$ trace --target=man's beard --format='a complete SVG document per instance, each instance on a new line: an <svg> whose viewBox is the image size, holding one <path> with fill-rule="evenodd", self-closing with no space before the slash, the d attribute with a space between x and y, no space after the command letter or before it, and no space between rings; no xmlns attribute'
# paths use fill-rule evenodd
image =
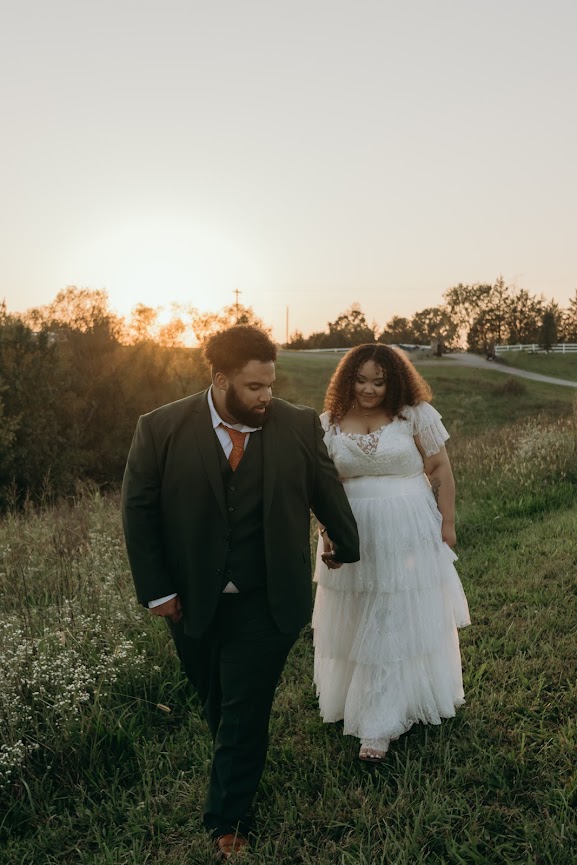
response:
<svg viewBox="0 0 577 865"><path fill-rule="evenodd" d="M244 404L239 397L234 385L231 383L225 393L225 407L228 413L238 422L253 427L260 427L265 424L269 416L270 404L265 407L264 413L249 409Z"/></svg>

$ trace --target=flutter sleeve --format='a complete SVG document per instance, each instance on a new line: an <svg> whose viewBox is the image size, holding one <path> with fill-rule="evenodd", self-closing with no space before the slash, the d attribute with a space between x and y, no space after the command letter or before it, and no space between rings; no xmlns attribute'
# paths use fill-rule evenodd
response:
<svg viewBox="0 0 577 865"><path fill-rule="evenodd" d="M328 412L323 412L319 417L322 428L325 434L324 437L324 441L327 446L329 441L336 433L335 425L330 423L329 416Z"/></svg>
<svg viewBox="0 0 577 865"><path fill-rule="evenodd" d="M431 456L439 452L449 437L449 434L442 422L440 413L432 406L429 403L423 402L415 406L409 407L405 413L412 426L412 431L414 436L418 435L422 446L426 456Z"/></svg>

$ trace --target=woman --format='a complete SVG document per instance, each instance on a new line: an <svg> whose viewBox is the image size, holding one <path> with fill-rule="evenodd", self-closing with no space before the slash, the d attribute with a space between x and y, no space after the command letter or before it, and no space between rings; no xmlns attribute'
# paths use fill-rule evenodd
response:
<svg viewBox="0 0 577 865"><path fill-rule="evenodd" d="M444 444L448 436L438 412L429 404L431 389L401 352L378 343L356 346L341 359L328 387L322 419L327 447L337 467L357 521L361 544L361 561L340 567L330 560L331 541L322 525L315 578L318 583L313 620L315 647L314 679L324 722L344 721L344 733L361 739L360 759L381 762L390 744L417 721L438 724L464 702L457 628L469 624L467 603L455 567L454 480Z"/></svg>

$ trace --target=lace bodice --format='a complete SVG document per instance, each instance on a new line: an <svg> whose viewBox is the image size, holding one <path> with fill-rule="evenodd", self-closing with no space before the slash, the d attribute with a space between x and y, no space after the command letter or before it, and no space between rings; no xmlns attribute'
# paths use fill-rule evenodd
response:
<svg viewBox="0 0 577 865"><path fill-rule="evenodd" d="M337 425L329 424L327 413L321 415L321 422L325 431L325 442L339 474L342 479L363 476L383 476L410 477L423 472L423 460L413 437L417 435L427 456L437 453L449 436L441 420L441 416L428 402L412 407L405 407L402 412L405 419L397 417L390 423L373 432L366 434L343 433Z"/></svg>

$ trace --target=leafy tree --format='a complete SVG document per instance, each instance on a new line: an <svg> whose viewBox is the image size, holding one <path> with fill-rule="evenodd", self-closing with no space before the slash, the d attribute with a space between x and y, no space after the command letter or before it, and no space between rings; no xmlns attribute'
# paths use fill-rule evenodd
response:
<svg viewBox="0 0 577 865"><path fill-rule="evenodd" d="M481 312L488 307L492 288L491 284L484 284L464 285L460 284L446 291L443 296L447 309L460 330L468 331Z"/></svg>
<svg viewBox="0 0 577 865"><path fill-rule="evenodd" d="M349 309L343 313L333 322L328 323L329 330L325 347L334 347L347 348L361 344L374 342L376 326L369 326L365 316L358 303L353 303Z"/></svg>
<svg viewBox="0 0 577 865"><path fill-rule="evenodd" d="M451 313L462 329L466 331L468 345L471 350L482 351L492 342L514 344L525 344L538 342L544 308L544 298L531 295L524 288L514 294L501 277L493 284L459 285L445 292L444 297Z"/></svg>
<svg viewBox="0 0 577 865"><path fill-rule="evenodd" d="M494 356L494 345L506 342L508 338L507 315L511 300L510 289L505 285L503 277L499 276L495 283L484 296L484 304L480 307L479 312L472 324L467 337L468 346L473 350L485 352L489 356Z"/></svg>
<svg viewBox="0 0 577 865"><path fill-rule="evenodd" d="M152 341L159 345L170 347L183 346L190 326L187 327L183 318L183 311L185 315L187 308L176 304L171 305L172 316L170 320L163 324L159 322L159 317L164 307L153 307L143 304L136 304L131 313L131 317L125 332L124 342L133 343Z"/></svg>
<svg viewBox="0 0 577 865"><path fill-rule="evenodd" d="M506 342L508 335L507 318L511 295L509 287L505 283L503 277L499 276L494 284L487 283L470 285L461 284L444 292L444 298L449 312L461 331L465 332L469 349L476 351L485 351L490 344Z"/></svg>
<svg viewBox="0 0 577 865"><path fill-rule="evenodd" d="M289 341L286 347L293 349L310 350L314 349L331 348L340 347L333 343L328 333L324 331L319 331L311 333L308 337L304 337L300 331L296 331Z"/></svg>
<svg viewBox="0 0 577 865"><path fill-rule="evenodd" d="M158 317L161 307L151 307L142 303L138 303L132 310L126 333L128 341L132 343L140 343L150 341L154 339L158 326Z"/></svg>
<svg viewBox="0 0 577 865"><path fill-rule="evenodd" d="M404 317L397 316L393 316L385 326L385 328L379 337L377 341L387 344L415 344L417 340L411 324L410 320Z"/></svg>
<svg viewBox="0 0 577 865"><path fill-rule="evenodd" d="M411 320L411 327L417 344L436 344L438 353L442 353L446 349L455 348L458 342L458 324L446 308L440 306L425 309L415 314Z"/></svg>
<svg viewBox="0 0 577 865"><path fill-rule="evenodd" d="M498 342L494 333L494 321L490 311L484 310L479 313L472 323L467 333L467 348L471 351L484 353L488 356L494 354L494 347Z"/></svg>
<svg viewBox="0 0 577 865"><path fill-rule="evenodd" d="M156 340L159 345L171 348L182 347L184 342L184 338L186 331L186 326L182 319L174 316L170 321L165 324L160 326L157 333Z"/></svg>
<svg viewBox="0 0 577 865"><path fill-rule="evenodd" d="M530 293L523 289L511 298L507 309L506 322L508 333L508 341L509 345L520 344L538 343L541 323L544 310L544 301L542 297L538 298L529 294Z"/></svg>
<svg viewBox="0 0 577 865"><path fill-rule="evenodd" d="M13 460L14 454L13 447L18 425L17 417L10 417L7 412L3 399L3 395L8 389L0 375L0 513L7 502L7 491L10 485L13 475Z"/></svg>
<svg viewBox="0 0 577 865"><path fill-rule="evenodd" d="M75 286L69 286L57 293L53 302L43 307L32 308L21 319L34 330L71 331L90 333L101 342L117 342L122 333L124 325L123 319L110 311L107 292L102 289L79 288Z"/></svg>
<svg viewBox="0 0 577 865"><path fill-rule="evenodd" d="M268 333L272 332L257 315L251 307L247 307L241 304L231 304L216 312L200 312L192 307L187 308L187 313L192 331L198 342L202 344L211 335L236 324L246 324L261 328Z"/></svg>
<svg viewBox="0 0 577 865"><path fill-rule="evenodd" d="M57 346L47 333L35 333L19 317L8 315L4 305L0 309L0 380L2 384L2 433L0 437L1 459L0 472L0 506L7 505L7 491L9 487L21 500L29 493L37 497L41 496L49 480L59 486L64 478L70 478L70 470L63 446L63 435L58 423L58 399L59 393L57 367L55 361ZM9 498L14 499L11 490Z"/></svg>
<svg viewBox="0 0 577 865"><path fill-rule="evenodd" d="M349 309L339 315L335 321L327 323L328 331L314 332L305 338L300 331L296 331L286 347L298 349L346 348L365 343L375 342L375 335L376 325L369 326L365 316L358 303L353 303Z"/></svg>
<svg viewBox="0 0 577 865"><path fill-rule="evenodd" d="M562 316L561 327L563 341L573 343L577 342L577 291L576 289L574 296L570 299L568 308L567 309Z"/></svg>
<svg viewBox="0 0 577 865"><path fill-rule="evenodd" d="M559 310L556 304L552 304L544 311L540 328L539 341L540 345L545 351L549 352L553 346L557 341L557 335L559 315Z"/></svg>
<svg viewBox="0 0 577 865"><path fill-rule="evenodd" d="M304 337L303 333L297 329L290 337L288 342L287 342L284 347L296 350L300 350L309 348L309 338Z"/></svg>

